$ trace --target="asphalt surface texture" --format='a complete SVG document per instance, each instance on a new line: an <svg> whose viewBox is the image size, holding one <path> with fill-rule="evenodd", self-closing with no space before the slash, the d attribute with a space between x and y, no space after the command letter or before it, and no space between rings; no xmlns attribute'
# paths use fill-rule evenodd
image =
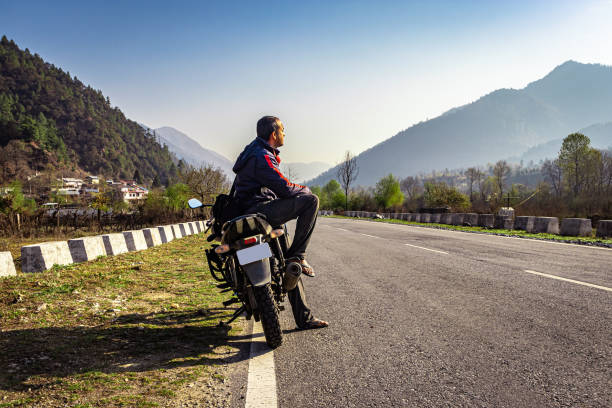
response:
<svg viewBox="0 0 612 408"><path fill-rule="evenodd" d="M274 351L278 403L280 407L612 407L612 292L604 288L612 288L612 249L431 229L422 227L320 217L306 257L318 273L315 278L304 277L309 303L316 316L330 322L329 328L296 332L288 301L282 316L285 343ZM232 405L244 408L248 362L246 357L233 378L234 396ZM531 271L600 286L593 287L526 272Z"/></svg>

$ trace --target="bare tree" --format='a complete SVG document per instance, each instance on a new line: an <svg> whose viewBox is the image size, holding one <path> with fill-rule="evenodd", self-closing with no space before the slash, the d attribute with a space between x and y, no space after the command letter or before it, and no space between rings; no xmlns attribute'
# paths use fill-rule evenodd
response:
<svg viewBox="0 0 612 408"><path fill-rule="evenodd" d="M471 203L473 200L473 186L477 179L477 174L479 171L478 169L474 167L469 167L465 172L468 182L468 189L470 201Z"/></svg>
<svg viewBox="0 0 612 408"><path fill-rule="evenodd" d="M485 198L484 185L487 178L485 174L482 170L478 169L477 168L475 175L475 180L478 187L481 200L485 201Z"/></svg>
<svg viewBox="0 0 612 408"><path fill-rule="evenodd" d="M283 172L287 178L288 179L293 182L299 179L299 175L298 173L293 166L289 165L283 165Z"/></svg>
<svg viewBox="0 0 612 408"><path fill-rule="evenodd" d="M226 176L221 170L208 165L198 168L188 167L183 170L180 175L180 180L188 186L191 190L203 203L212 202L217 195L227 190L230 185Z"/></svg>
<svg viewBox="0 0 612 408"><path fill-rule="evenodd" d="M503 190L505 183L505 181L509 174L511 169L505 160L499 160L495 165L493 169L493 173L495 180L497 186L500 193L500 200L503 195Z"/></svg>
<svg viewBox="0 0 612 408"><path fill-rule="evenodd" d="M423 192L423 189L420 181L418 177L408 176L401 181L400 184L401 189L406 195L409 200L415 199L417 196Z"/></svg>
<svg viewBox="0 0 612 408"><path fill-rule="evenodd" d="M542 170L546 179L550 181L553 188L555 192L556 196L560 196L562 191L562 169L559 163L558 159L552 161L548 159L542 164Z"/></svg>
<svg viewBox="0 0 612 408"><path fill-rule="evenodd" d="M356 157L352 155L348 149L345 154L343 162L338 166L337 172L337 176L343 189L345 193L345 210L348 210L348 199L350 186L354 182L358 175L359 171L357 164Z"/></svg>

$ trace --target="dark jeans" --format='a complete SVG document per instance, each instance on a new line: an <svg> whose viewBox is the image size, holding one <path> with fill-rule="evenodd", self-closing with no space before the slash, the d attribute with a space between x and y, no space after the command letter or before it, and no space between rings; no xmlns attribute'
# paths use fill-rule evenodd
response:
<svg viewBox="0 0 612 408"><path fill-rule="evenodd" d="M306 194L284 199L279 199L257 205L249 209L248 213L261 213L265 215L272 226L280 226L293 219L297 218L296 228L292 244L288 250L286 256L287 258L297 256L303 257L309 242L316 223L319 203L318 196L311 194ZM300 278L296 287L292 290L288 292L288 296L296 325L301 328L314 317L307 303L304 286Z"/></svg>
<svg viewBox="0 0 612 408"><path fill-rule="evenodd" d="M297 219L295 232L292 245L287 252L286 257L304 257L309 242L316 223L319 203L318 197L313 194L304 194L293 197L273 200L268 202L259 204L249 209L248 213L261 213L265 215L272 226L280 226L293 219Z"/></svg>

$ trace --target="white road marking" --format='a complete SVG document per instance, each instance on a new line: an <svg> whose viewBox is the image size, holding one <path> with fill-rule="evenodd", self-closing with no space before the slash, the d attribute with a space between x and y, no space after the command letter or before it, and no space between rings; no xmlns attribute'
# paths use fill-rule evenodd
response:
<svg viewBox="0 0 612 408"><path fill-rule="evenodd" d="M336 229L346 232L351 232L345 229L336 227Z"/></svg>
<svg viewBox="0 0 612 408"><path fill-rule="evenodd" d="M361 235L373 238L377 238L382 239L379 237L375 236L362 233L360 233Z"/></svg>
<svg viewBox="0 0 612 408"><path fill-rule="evenodd" d="M610 288L589 283L575 280L561 277L554 275L547 274L530 270L524 270L524 272L558 280L564 281L581 285L599 289L612 292L612 288Z"/></svg>
<svg viewBox="0 0 612 408"><path fill-rule="evenodd" d="M414 245L408 244L407 243L403 245L405 245L408 246L425 250L429 251L443 254L447 255L449 254L448 252L431 249Z"/></svg>
<svg viewBox="0 0 612 408"><path fill-rule="evenodd" d="M273 352L266 344L262 329L260 322L253 322L253 328L248 375L247 392L246 397L245 408L278 408L275 368Z"/></svg>
<svg viewBox="0 0 612 408"><path fill-rule="evenodd" d="M607 247L578 244L554 241L542 240L528 237L524 238L513 236L498 235L490 233L483 232L481 233L471 233L473 237L481 236L486 238L493 237L504 239L511 239L525 241L529 241L538 243L563 245L568 246L572 246L585 249L593 249L597 250L612 251L612 248ZM400 224L396 223L378 222L379 225L389 226L393 228L414 227L429 230L433 232L438 231L460 234L462 234L467 237L468 232L441 228L435 228L424 225L423 226L411 224ZM356 219L355 222L374 222L369 220Z"/></svg>

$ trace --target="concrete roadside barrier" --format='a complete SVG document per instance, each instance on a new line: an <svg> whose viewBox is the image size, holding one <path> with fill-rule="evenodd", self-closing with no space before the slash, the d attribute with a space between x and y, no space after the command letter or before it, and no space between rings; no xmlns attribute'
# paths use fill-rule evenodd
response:
<svg viewBox="0 0 612 408"><path fill-rule="evenodd" d="M167 243L173 240L174 236L172 231L172 227L168 225L169 226L158 226L157 228L159 232L160 238L162 243Z"/></svg>
<svg viewBox="0 0 612 408"><path fill-rule="evenodd" d="M590 219L574 218L564 218L561 223L561 235L568 236L591 236L592 230L592 224Z"/></svg>
<svg viewBox="0 0 612 408"><path fill-rule="evenodd" d="M514 225L514 229L518 230L522 230L528 232L533 232L534 228L535 216L517 216L515 219Z"/></svg>
<svg viewBox="0 0 612 408"><path fill-rule="evenodd" d="M148 248L144 235L142 230L134 230L130 231L124 231L123 234L125 238L127 248L129 252L144 250Z"/></svg>
<svg viewBox="0 0 612 408"><path fill-rule="evenodd" d="M612 237L612 220L600 220L597 225L596 237L605 238Z"/></svg>
<svg viewBox="0 0 612 408"><path fill-rule="evenodd" d="M464 215L463 225L465 226L469 226L473 227L478 226L478 214L474 213L468 213Z"/></svg>
<svg viewBox="0 0 612 408"><path fill-rule="evenodd" d="M193 235L194 233L193 227L191 223L189 222L185 222L187 223L182 223L185 225L185 229L186 229L188 235Z"/></svg>
<svg viewBox="0 0 612 408"><path fill-rule="evenodd" d="M68 265L73 263L73 261L67 241L55 241L25 246L21 248L21 253L22 271L27 273L34 272L41 272L49 269L55 265Z"/></svg>
<svg viewBox="0 0 612 408"><path fill-rule="evenodd" d="M174 239L179 239L183 237L183 236L180 229L180 225L178 224L172 224L171 227L174 237Z"/></svg>
<svg viewBox="0 0 612 408"><path fill-rule="evenodd" d="M421 220L421 214L419 213L415 213L414 215L413 213L412 221L415 222L420 222Z"/></svg>
<svg viewBox="0 0 612 408"><path fill-rule="evenodd" d="M15 264L14 264L11 252L5 251L7 252L0 252L0 277L15 276L16 272Z"/></svg>
<svg viewBox="0 0 612 408"><path fill-rule="evenodd" d="M440 223L440 221L442 214L440 213L433 213L435 214L431 214L430 221L432 223Z"/></svg>
<svg viewBox="0 0 612 408"><path fill-rule="evenodd" d="M147 228L142 230L145 240L147 247L150 248L156 246L163 244L162 243L161 237L158 228Z"/></svg>
<svg viewBox="0 0 612 408"><path fill-rule="evenodd" d="M113 233L111 234L105 234L101 236L103 243L105 249L106 255L111 256L129 252L127 246L125 236L121 233Z"/></svg>
<svg viewBox="0 0 612 408"><path fill-rule="evenodd" d="M478 217L478 226L485 228L494 228L495 222L495 216L492 214L479 214Z"/></svg>
<svg viewBox="0 0 612 408"><path fill-rule="evenodd" d="M465 215L464 213L454 213L452 217L452 225L457 226L462 226L464 221Z"/></svg>
<svg viewBox="0 0 612 408"><path fill-rule="evenodd" d="M556 217L536 217L534 223L534 232L538 233L559 234L559 219ZM590 228L590 219L589 222L589 230Z"/></svg>
<svg viewBox="0 0 612 408"><path fill-rule="evenodd" d="M199 221L193 221L192 223L194 227L195 233L198 234L202 232Z"/></svg>
<svg viewBox="0 0 612 408"><path fill-rule="evenodd" d="M453 217L453 213L443 213L441 217L440 223L442 224L451 225L452 223Z"/></svg>
<svg viewBox="0 0 612 408"><path fill-rule="evenodd" d="M107 256L102 236L93 236L91 237L86 237L68 240L68 244L71 255L74 262L84 262L93 260L99 256Z"/></svg>
<svg viewBox="0 0 612 408"><path fill-rule="evenodd" d="M185 237L189 235L190 235L190 233L189 228L184 224L186 223L181 223L179 224L178 224L181 235L181 237Z"/></svg>
<svg viewBox="0 0 612 408"><path fill-rule="evenodd" d="M420 218L420 222L424 223L428 223L430 222L431 214L427 213L422 213Z"/></svg>
<svg viewBox="0 0 612 408"><path fill-rule="evenodd" d="M498 229L502 229L511 230L514 228L514 221L512 217L501 215L495 215L494 226L494 228Z"/></svg>
<svg viewBox="0 0 612 408"><path fill-rule="evenodd" d="M197 234L198 232L197 228L195 224L195 222L189 222L186 224L188 224L191 230L192 234Z"/></svg>

